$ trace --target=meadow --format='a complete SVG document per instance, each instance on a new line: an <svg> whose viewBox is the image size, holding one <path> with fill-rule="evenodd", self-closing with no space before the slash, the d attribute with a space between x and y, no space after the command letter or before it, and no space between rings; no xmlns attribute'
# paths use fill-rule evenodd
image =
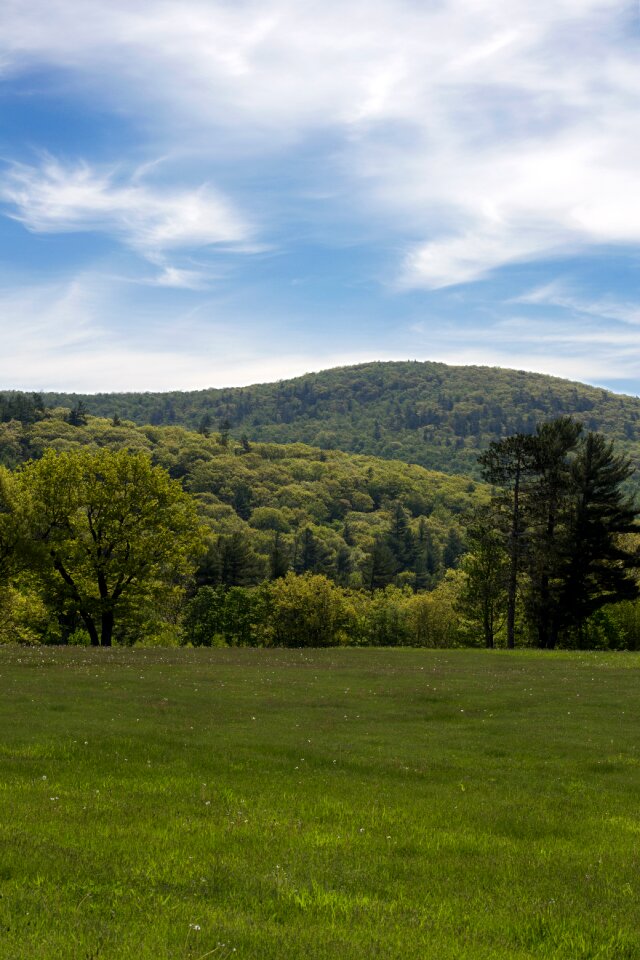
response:
<svg viewBox="0 0 640 960"><path fill-rule="evenodd" d="M419 958L423 960L513 960L532 957L565 960L633 960L640 957L640 654L384 649L113 649L5 647L0 652L0 957L15 960L155 960Z"/></svg>

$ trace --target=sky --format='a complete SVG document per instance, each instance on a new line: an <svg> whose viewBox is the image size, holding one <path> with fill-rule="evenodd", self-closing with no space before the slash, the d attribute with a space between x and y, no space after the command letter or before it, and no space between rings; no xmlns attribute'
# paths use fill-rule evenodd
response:
<svg viewBox="0 0 640 960"><path fill-rule="evenodd" d="M271 381L329 367L373 360L412 359L530 369L640 395L640 4L634 0L269 0L1 0L0 16L0 389L100 391L196 389Z"/></svg>

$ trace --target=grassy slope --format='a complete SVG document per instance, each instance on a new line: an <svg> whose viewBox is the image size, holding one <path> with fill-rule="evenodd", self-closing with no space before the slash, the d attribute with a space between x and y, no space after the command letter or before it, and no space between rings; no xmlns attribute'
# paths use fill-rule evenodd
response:
<svg viewBox="0 0 640 960"><path fill-rule="evenodd" d="M521 430L530 430L537 422L567 413L616 440L640 465L640 399L553 377L499 368L448 365L428 362L369 363L329 370L277 383L240 388L154 394L101 394L83 397L90 412L103 416L119 415L143 423L183 423L195 428L207 413L216 430L221 419L228 417L235 437L246 432L251 439L284 442L300 441L325 448L336 448L416 463L449 473L477 474L476 455L493 439ZM67 394L45 394L49 404L74 404L79 397Z"/></svg>
<svg viewBox="0 0 640 960"><path fill-rule="evenodd" d="M388 650L286 651L254 650L198 651L45 649L0 649L1 772L0 958L99 958L103 960L242 957L248 960L355 958L627 960L640 957L638 780L640 724L637 702L638 656Z"/></svg>

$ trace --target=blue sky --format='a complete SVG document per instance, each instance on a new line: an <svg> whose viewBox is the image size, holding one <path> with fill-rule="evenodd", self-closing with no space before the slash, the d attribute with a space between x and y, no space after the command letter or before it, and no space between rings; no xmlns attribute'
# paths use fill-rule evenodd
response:
<svg viewBox="0 0 640 960"><path fill-rule="evenodd" d="M378 359L428 359L536 370L640 395L640 10L636 0L504 0L239 0L2 0L0 18L0 388L102 390L189 389L268 381L342 364Z"/></svg>

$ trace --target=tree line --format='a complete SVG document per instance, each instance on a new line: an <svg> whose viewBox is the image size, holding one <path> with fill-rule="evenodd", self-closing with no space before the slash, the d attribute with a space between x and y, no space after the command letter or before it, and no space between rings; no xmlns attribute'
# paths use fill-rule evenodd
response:
<svg viewBox="0 0 640 960"><path fill-rule="evenodd" d="M287 520L306 515L242 502L253 497L233 468L254 455L250 449L200 460L178 478L143 450L99 448L50 449L13 470L0 467L0 638L101 644L141 642L330 645L335 643L452 645L633 646L640 643L638 567L638 509L626 489L633 467L603 436L564 416L539 426L533 434L520 434L492 443L479 461L494 494L469 500L463 517L438 544L425 517L413 518L400 500L386 500L384 525L377 520L370 530L368 550L362 549L352 506L375 491L375 476L347 474L332 492L343 512L329 520L360 558L357 573L351 566L352 554L332 553L318 526L302 521L296 533L287 532ZM270 551L261 556L238 528L224 526L228 513L210 509L205 474L246 513ZM314 477L295 496L305 496L309 511L328 509L317 499L324 463L312 459L295 463L295 477ZM388 464L393 481L387 489L397 496L401 479L412 498L419 496L410 471L396 474ZM269 447L269 455L291 457L291 451ZM291 476L276 469L270 482Z"/></svg>

